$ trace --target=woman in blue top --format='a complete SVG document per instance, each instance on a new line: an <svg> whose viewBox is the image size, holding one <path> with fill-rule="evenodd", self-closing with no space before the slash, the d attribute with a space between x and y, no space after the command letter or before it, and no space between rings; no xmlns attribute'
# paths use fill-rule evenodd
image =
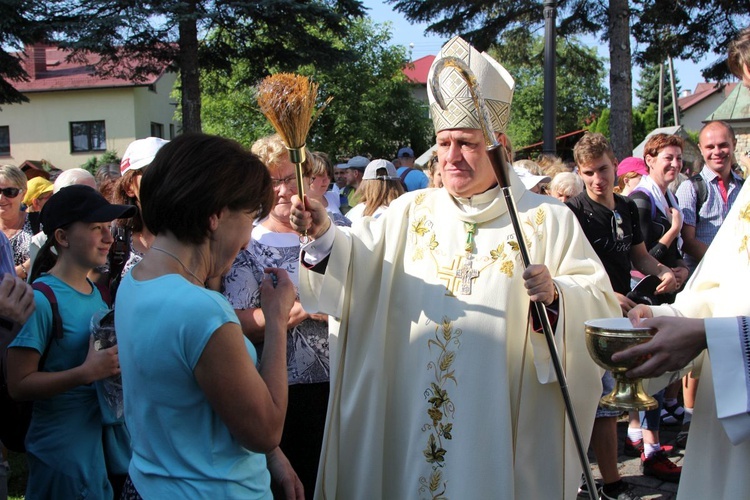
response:
<svg viewBox="0 0 750 500"><path fill-rule="evenodd" d="M38 275L41 266L50 259L52 246L56 249L58 257L49 271L38 279L53 291L62 321L62 332L54 331L51 304L43 293L35 291L36 309L8 349L8 385L11 396L20 400L35 400L33 413L25 443L29 468L26 498L112 498L113 490L108 478L103 437L102 415L93 382L120 373L117 346L96 351L90 332L90 323L93 314L108 307L87 275L92 269L105 263L109 248L113 241L109 228L111 220L132 215L132 207L110 204L95 190L88 186L77 185L64 188L50 198L41 213L41 220L48 239L40 251L31 276ZM46 356L41 367L39 362L46 351Z"/></svg>
<svg viewBox="0 0 750 500"><path fill-rule="evenodd" d="M254 219L265 216L274 202L270 175L259 159L234 141L201 134L183 134L162 147L142 177L140 196L144 225L155 237L149 251L122 281L116 299L116 325L122 372L126 423L132 431L132 458L123 498L206 498L271 499L270 477L281 483L287 498L303 498L302 486L279 447L287 404L286 323L296 294L286 271L268 268L262 283L262 308L266 318L264 359L256 366L256 350L243 334L235 312L224 296L205 287L206 282L217 280L229 270L235 257L249 242Z"/></svg>

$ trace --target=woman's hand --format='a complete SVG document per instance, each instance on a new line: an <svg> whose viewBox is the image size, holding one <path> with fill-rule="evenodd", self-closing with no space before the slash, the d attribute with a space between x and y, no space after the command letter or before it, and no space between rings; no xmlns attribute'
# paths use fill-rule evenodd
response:
<svg viewBox="0 0 750 500"><path fill-rule="evenodd" d="M286 457L278 447L266 455L267 461L267 467L273 480L278 484L282 486L286 500L304 500L305 496L303 486L296 473Z"/></svg>
<svg viewBox="0 0 750 500"><path fill-rule="evenodd" d="M669 212L671 219L671 223L670 232L674 233L678 236L682 228L683 220L683 216L682 212L678 209L671 207L673 208L669 208Z"/></svg>
<svg viewBox="0 0 750 500"><path fill-rule="evenodd" d="M91 335L89 341L89 348L87 356L82 366L86 375L86 378L89 383L112 376L117 375L121 373L118 353L118 346L116 345L105 349L97 350L95 345L94 336Z"/></svg>
<svg viewBox="0 0 750 500"><path fill-rule="evenodd" d="M286 325L290 316L290 312L295 302L296 296L295 288L288 274L285 270L278 268L266 268L264 277L261 284L261 308L263 312L266 324L276 320L282 325Z"/></svg>

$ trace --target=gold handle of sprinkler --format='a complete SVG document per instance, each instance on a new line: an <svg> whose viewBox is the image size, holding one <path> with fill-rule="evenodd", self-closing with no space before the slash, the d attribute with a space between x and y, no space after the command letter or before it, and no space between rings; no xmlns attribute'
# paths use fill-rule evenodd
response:
<svg viewBox="0 0 750 500"><path fill-rule="evenodd" d="M290 160L295 166L295 174L298 194L302 202L303 208L305 208L305 200L304 202L305 192L303 179L304 175L303 170L303 165L306 159L305 147L304 145L299 148L287 148ZM303 244L309 241L306 230L299 239Z"/></svg>

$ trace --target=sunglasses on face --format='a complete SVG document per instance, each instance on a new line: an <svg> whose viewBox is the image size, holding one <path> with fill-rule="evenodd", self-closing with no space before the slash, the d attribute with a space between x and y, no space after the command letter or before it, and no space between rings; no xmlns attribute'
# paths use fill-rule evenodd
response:
<svg viewBox="0 0 750 500"><path fill-rule="evenodd" d="M0 188L0 194L1 194L7 198L16 198L19 194L21 190L19 188L11 187L8 187L4 188Z"/></svg>

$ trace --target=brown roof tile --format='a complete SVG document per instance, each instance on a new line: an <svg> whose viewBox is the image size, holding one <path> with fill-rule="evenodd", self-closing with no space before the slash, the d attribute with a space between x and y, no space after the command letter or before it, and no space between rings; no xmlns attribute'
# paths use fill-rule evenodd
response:
<svg viewBox="0 0 750 500"><path fill-rule="evenodd" d="M136 82L128 79L113 77L99 76L94 73L94 66L100 59L99 55L91 54L85 56L85 62L67 62L66 58L70 51L52 46L42 46L38 45L34 47L27 47L24 53L15 54L21 58L23 67L31 77L29 81L23 81L13 82L13 86L19 91L23 93L63 90L72 90L101 88L143 86L150 85L156 82L163 73L147 76L144 80ZM42 68L39 64L34 68L34 50L43 50L45 55L46 63Z"/></svg>

